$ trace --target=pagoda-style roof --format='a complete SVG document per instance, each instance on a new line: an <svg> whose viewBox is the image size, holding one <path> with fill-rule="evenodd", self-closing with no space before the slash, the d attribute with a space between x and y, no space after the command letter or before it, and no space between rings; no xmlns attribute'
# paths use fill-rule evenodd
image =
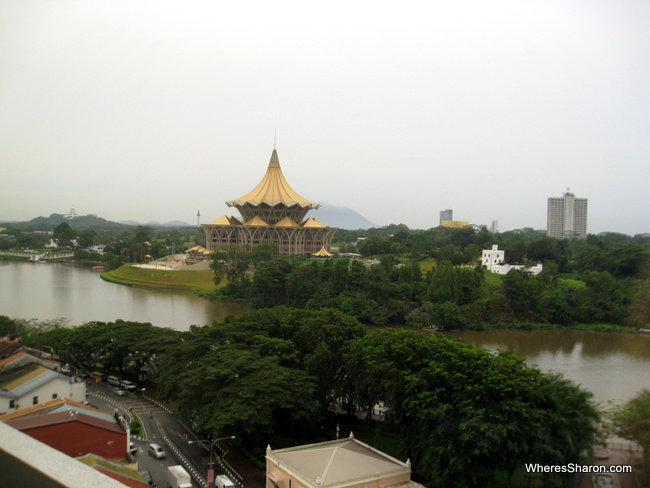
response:
<svg viewBox="0 0 650 488"><path fill-rule="evenodd" d="M333 254L328 252L323 245L320 250L316 253L313 253L312 256L317 257L329 257L333 256Z"/></svg>
<svg viewBox="0 0 650 488"><path fill-rule="evenodd" d="M239 220L232 216L229 217L224 215L211 224L212 225L230 226L233 225L244 225Z"/></svg>
<svg viewBox="0 0 650 488"><path fill-rule="evenodd" d="M250 226L264 226L268 227L270 225L258 216L256 216L249 220L249 221L245 222L245 225Z"/></svg>
<svg viewBox="0 0 650 488"><path fill-rule="evenodd" d="M227 206L235 207L247 205L258 206L264 204L274 207L280 205L288 207L297 206L315 209L321 205L304 198L294 191L284 177L281 169L276 149L274 148L266 173L258 185L249 193L239 198L226 202Z"/></svg>
<svg viewBox="0 0 650 488"><path fill-rule="evenodd" d="M287 216L280 221L275 224L275 227L300 227L300 225Z"/></svg>
<svg viewBox="0 0 650 488"><path fill-rule="evenodd" d="M315 218L312 217L308 219L302 224L303 227L308 228L323 228L327 227Z"/></svg>

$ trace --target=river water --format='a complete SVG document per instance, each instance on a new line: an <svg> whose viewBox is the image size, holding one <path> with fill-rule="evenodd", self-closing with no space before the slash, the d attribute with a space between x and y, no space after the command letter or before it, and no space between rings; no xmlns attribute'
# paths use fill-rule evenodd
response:
<svg viewBox="0 0 650 488"><path fill-rule="evenodd" d="M251 309L246 303L210 302L188 292L138 288L110 283L100 279L99 273L86 269L52 263L42 264L14 262L0 262L0 315L26 319L50 320L64 317L71 326L91 321L111 322L120 319L127 321L149 322L156 326L172 328L178 330L188 330L191 325L206 325L215 320L221 321L228 315L238 316Z"/></svg>
<svg viewBox="0 0 650 488"><path fill-rule="evenodd" d="M131 287L105 282L93 271L57 264L43 264L0 262L0 315L18 318L45 320L65 318L71 326L90 321L113 321L118 319L151 323L157 326L187 331L191 325L205 325L215 321L221 321L228 315L238 316L251 309L246 304L225 302L213 303L189 293ZM627 401L643 388L650 389L650 335L580 331L540 331L492 330L488 331L465 331L448 334L476 346L495 350L514 350L530 364L537 365L541 370L560 373L593 393L595 400L602 403Z"/></svg>

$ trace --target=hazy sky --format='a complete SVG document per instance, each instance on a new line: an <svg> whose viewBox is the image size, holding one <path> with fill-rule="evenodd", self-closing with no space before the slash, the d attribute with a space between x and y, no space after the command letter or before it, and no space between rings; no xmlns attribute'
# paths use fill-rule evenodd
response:
<svg viewBox="0 0 650 488"><path fill-rule="evenodd" d="M377 224L404 223L415 229L437 226L441 209L454 209L454 218L484 225L498 219L500 230L546 226L546 198L561 195L569 186L576 196L589 199L588 232L614 231L632 234L650 231L650 0L380 1L334 1L318 4L302 1L0 0L0 219L23 220L75 208L79 214L95 214L110 220L195 222L198 208L203 223L239 213L223 204L254 189L266 170L277 130L277 147L285 178L303 198L352 208Z"/></svg>

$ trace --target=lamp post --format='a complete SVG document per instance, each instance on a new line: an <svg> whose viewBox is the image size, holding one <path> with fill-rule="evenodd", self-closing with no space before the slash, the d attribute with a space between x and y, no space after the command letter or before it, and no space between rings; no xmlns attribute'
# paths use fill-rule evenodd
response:
<svg viewBox="0 0 650 488"><path fill-rule="evenodd" d="M188 444L200 443L205 442L210 442L210 459L208 463L208 472L207 481L210 486L214 486L215 481L214 470L214 459L213 450L215 445L217 441L230 439L234 439L237 437L233 435L234 436L223 437L212 440L200 440L188 441Z"/></svg>
<svg viewBox="0 0 650 488"><path fill-rule="evenodd" d="M68 376L70 376L70 371L69 352L69 348L70 342L66 342L65 344L66 346L66 365L68 369L67 374L68 372Z"/></svg>

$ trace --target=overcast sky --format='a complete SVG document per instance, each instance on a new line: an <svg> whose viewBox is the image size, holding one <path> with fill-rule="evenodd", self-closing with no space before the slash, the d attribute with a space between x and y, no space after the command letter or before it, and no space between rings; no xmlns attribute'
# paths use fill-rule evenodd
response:
<svg viewBox="0 0 650 488"><path fill-rule="evenodd" d="M277 135L277 148L284 175L297 192L310 200L354 209L376 224L403 223L414 229L438 226L440 209L452 208L456 219L484 225L498 219L500 231L524 227L545 228L547 197L561 196L568 186L577 197L589 199L588 232L650 233L650 0L385 1L332 1L318 4L302 1L1 0L0 9L0 219L23 220L71 210L112 220L195 222L199 208L203 224L237 212L223 204L252 190L263 176Z"/></svg>

